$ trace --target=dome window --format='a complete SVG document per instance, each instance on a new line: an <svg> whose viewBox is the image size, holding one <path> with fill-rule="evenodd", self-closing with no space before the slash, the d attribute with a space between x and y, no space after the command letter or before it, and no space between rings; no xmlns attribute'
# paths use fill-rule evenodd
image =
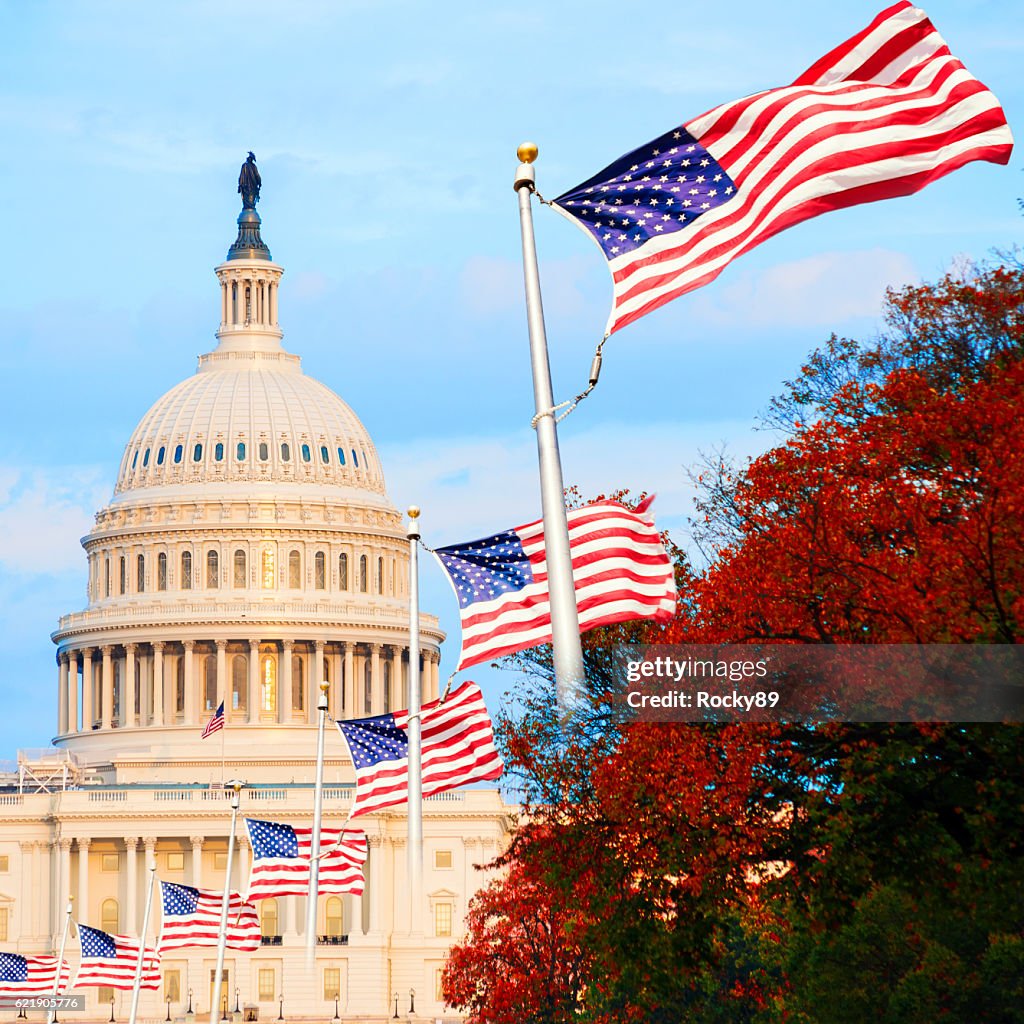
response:
<svg viewBox="0 0 1024 1024"><path fill-rule="evenodd" d="M342 552L339 556L339 589L344 591L348 589L348 555Z"/></svg>
<svg viewBox="0 0 1024 1024"><path fill-rule="evenodd" d="M290 461L290 447L286 441L281 444L281 457L282 461L286 463Z"/></svg>
<svg viewBox="0 0 1024 1024"><path fill-rule="evenodd" d="M184 551L181 556L181 589L188 590L192 588L192 554L188 551Z"/></svg>
<svg viewBox="0 0 1024 1024"><path fill-rule="evenodd" d="M236 459L240 462L245 461L246 453L246 447L245 442L238 442L236 449Z"/></svg>
<svg viewBox="0 0 1024 1024"><path fill-rule="evenodd" d="M361 555L359 563L359 591L362 593L368 593L368 568L366 555Z"/></svg>
<svg viewBox="0 0 1024 1024"><path fill-rule="evenodd" d="M193 462L196 463L200 462L202 458L202 443L198 443L194 446L193 457Z"/></svg>
<svg viewBox="0 0 1024 1024"><path fill-rule="evenodd" d="M321 459L323 464L327 465L329 462L329 454L327 446L321 446L320 451Z"/></svg>
<svg viewBox="0 0 1024 1024"><path fill-rule="evenodd" d="M142 594L145 590L145 556L140 553L137 557L137 592Z"/></svg>
<svg viewBox="0 0 1024 1024"><path fill-rule="evenodd" d="M247 578L246 553L244 549L238 549L234 552L233 561L234 570L233 579L233 584L235 588L245 588L247 585Z"/></svg>
<svg viewBox="0 0 1024 1024"><path fill-rule="evenodd" d="M299 551L294 550L289 553L289 587L293 589L297 589L301 587L301 557Z"/></svg>
<svg viewBox="0 0 1024 1024"><path fill-rule="evenodd" d="M180 444L178 444L175 449L173 460L175 464L181 464L183 457L183 446Z"/></svg>
<svg viewBox="0 0 1024 1024"><path fill-rule="evenodd" d="M260 461L265 462L269 460L269 448L267 443L262 440L259 444L258 453Z"/></svg>
<svg viewBox="0 0 1024 1024"><path fill-rule="evenodd" d="M148 447L145 451L143 459L143 468L149 467L148 466L150 458L150 450Z"/></svg>
<svg viewBox="0 0 1024 1024"><path fill-rule="evenodd" d="M219 561L218 552L214 549L210 549L207 553L207 574L206 585L208 589L217 589L219 586Z"/></svg>
<svg viewBox="0 0 1024 1024"><path fill-rule="evenodd" d="M133 471L136 468L138 460L139 452L136 448L132 461L132 465L131 467Z"/></svg>
<svg viewBox="0 0 1024 1024"><path fill-rule="evenodd" d="M223 461L224 455L224 447L223 443L218 442L215 446L215 461L219 462Z"/></svg>
<svg viewBox="0 0 1024 1024"><path fill-rule="evenodd" d="M352 453L353 464L354 468L358 468L359 466L358 456L357 455L355 449L352 449L351 455Z"/></svg>
<svg viewBox="0 0 1024 1024"><path fill-rule="evenodd" d="M276 585L275 551L271 548L264 548L261 553L261 585L263 589L273 589Z"/></svg>
<svg viewBox="0 0 1024 1024"><path fill-rule="evenodd" d="M161 446L158 451L157 457L156 461L158 466L162 466L165 460L166 450L164 446Z"/></svg>
<svg viewBox="0 0 1024 1024"><path fill-rule="evenodd" d="M166 591L167 587L167 555L163 552L158 553L157 572L157 589L160 591Z"/></svg>
<svg viewBox="0 0 1024 1024"><path fill-rule="evenodd" d="M314 570L315 588L318 590L326 590L326 557L324 551L319 551L315 553Z"/></svg>
<svg viewBox="0 0 1024 1024"><path fill-rule="evenodd" d="M340 447L338 447L337 451L339 463L343 467L346 463L346 461L343 449Z"/></svg>
<svg viewBox="0 0 1024 1024"><path fill-rule="evenodd" d="M304 443L301 447L301 452L303 461L307 463L311 462L311 450L309 445Z"/></svg>

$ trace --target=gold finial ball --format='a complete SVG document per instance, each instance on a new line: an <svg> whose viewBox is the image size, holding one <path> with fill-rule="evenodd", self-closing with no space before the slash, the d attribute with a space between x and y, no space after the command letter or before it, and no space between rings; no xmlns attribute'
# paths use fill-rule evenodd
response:
<svg viewBox="0 0 1024 1024"><path fill-rule="evenodd" d="M421 510L418 506L414 505L408 508L407 513L409 518L414 520L419 518Z"/></svg>
<svg viewBox="0 0 1024 1024"><path fill-rule="evenodd" d="M240 792L243 787L243 784L239 781L234 781L231 785L233 790L237 796Z"/></svg>
<svg viewBox="0 0 1024 1024"><path fill-rule="evenodd" d="M517 156L521 162L529 164L534 162L538 155L539 150L536 144L532 142L524 142L517 148Z"/></svg>
<svg viewBox="0 0 1024 1024"><path fill-rule="evenodd" d="M320 691L325 694L330 690L330 685L329 681L325 680L319 684Z"/></svg>

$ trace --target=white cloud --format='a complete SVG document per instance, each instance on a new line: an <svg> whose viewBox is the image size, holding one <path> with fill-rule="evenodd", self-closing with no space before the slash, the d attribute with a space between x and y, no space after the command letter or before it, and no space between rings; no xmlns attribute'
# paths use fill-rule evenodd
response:
<svg viewBox="0 0 1024 1024"><path fill-rule="evenodd" d="M457 542L539 518L540 508L536 444L532 431L507 436L422 439L411 445L382 445L381 458L387 469L389 495L400 509L414 503L422 507L425 538L429 544ZM655 509L660 523L678 533L693 510L692 495L685 468L699 461L699 453L724 443L737 458L758 453L769 442L767 435L753 433L748 421L725 420L700 423L606 424L576 433L568 425L562 428L560 440L565 485L577 485L586 497L623 488L658 493Z"/></svg>
<svg viewBox="0 0 1024 1024"><path fill-rule="evenodd" d="M696 314L708 322L733 324L746 323L762 326L809 326L838 327L848 319L880 316L886 288L919 281L919 277L911 260L905 254L885 249L824 253L757 271L743 271L733 280L722 284L712 292L702 291L694 300Z"/></svg>
<svg viewBox="0 0 1024 1024"><path fill-rule="evenodd" d="M79 540L91 527L94 511L109 499L108 475L97 467L60 467L45 471L8 466L0 468L0 564L9 572L20 575L43 575L84 569L85 558Z"/></svg>

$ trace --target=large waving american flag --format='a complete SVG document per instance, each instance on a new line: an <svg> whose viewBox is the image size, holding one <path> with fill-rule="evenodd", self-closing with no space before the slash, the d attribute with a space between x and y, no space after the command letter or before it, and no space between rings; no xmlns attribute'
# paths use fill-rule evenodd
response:
<svg viewBox="0 0 1024 1024"><path fill-rule="evenodd" d="M110 987L123 990L133 990L140 948L140 939L111 934L78 923L78 930L81 947L81 961L73 987ZM161 958L157 950L147 947L144 952L140 989L159 990L161 982L160 964Z"/></svg>
<svg viewBox="0 0 1024 1024"><path fill-rule="evenodd" d="M436 549L435 555L448 575L460 604L462 648L458 669L552 640L546 556L542 520L477 541ZM638 618L669 619L675 611L674 569L648 510L653 499L649 498L633 511L614 501L594 502L567 513L580 630Z"/></svg>
<svg viewBox="0 0 1024 1024"><path fill-rule="evenodd" d="M313 828L296 828L286 824L255 819L245 819L253 854L253 863L249 882L248 899L255 900L290 895L307 895L309 891L310 859ZM367 843L365 833L357 829L321 828L321 856L318 877L318 894L362 894L364 887L363 866L367 857Z"/></svg>
<svg viewBox="0 0 1024 1024"><path fill-rule="evenodd" d="M974 159L1007 164L1014 141L997 98L956 59L922 10L903 0L879 14L869 26L819 60L790 86L766 91L719 106L629 153L554 201L554 206L587 231L604 251L613 277L614 301L606 332L610 334L674 298L712 281L733 259L786 228L824 212L861 203L910 194Z"/></svg>
<svg viewBox="0 0 1024 1024"><path fill-rule="evenodd" d="M494 746L492 725L480 689L475 683L467 681L452 691L444 702L437 700L424 704L421 709L422 770L422 794L427 797L471 782L498 779L504 766ZM406 803L408 796L408 711L401 711L365 719L336 722L349 749L356 771L356 795L350 814L352 818L385 807Z"/></svg>
<svg viewBox="0 0 1024 1024"><path fill-rule="evenodd" d="M162 928L158 946L161 952L171 949L199 946L216 946L218 942L223 893L169 882L161 881ZM226 944L228 948L250 952L260 948L260 927L257 911L253 905L243 900L238 892L232 891L230 895Z"/></svg>
<svg viewBox="0 0 1024 1024"><path fill-rule="evenodd" d="M0 951L0 997L19 998L49 996L53 994L56 987L59 994L68 991L70 977L69 961L50 956L25 956ZM60 977L58 986L58 968Z"/></svg>

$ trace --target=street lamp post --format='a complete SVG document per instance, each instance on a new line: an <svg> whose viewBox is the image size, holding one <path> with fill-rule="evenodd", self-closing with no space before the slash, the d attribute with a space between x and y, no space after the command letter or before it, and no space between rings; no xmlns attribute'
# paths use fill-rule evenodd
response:
<svg viewBox="0 0 1024 1024"><path fill-rule="evenodd" d="M415 990L410 988L409 994L410 998L410 1008L409 1013L411 1015L415 1013L415 1004L414 1006Z"/></svg>

